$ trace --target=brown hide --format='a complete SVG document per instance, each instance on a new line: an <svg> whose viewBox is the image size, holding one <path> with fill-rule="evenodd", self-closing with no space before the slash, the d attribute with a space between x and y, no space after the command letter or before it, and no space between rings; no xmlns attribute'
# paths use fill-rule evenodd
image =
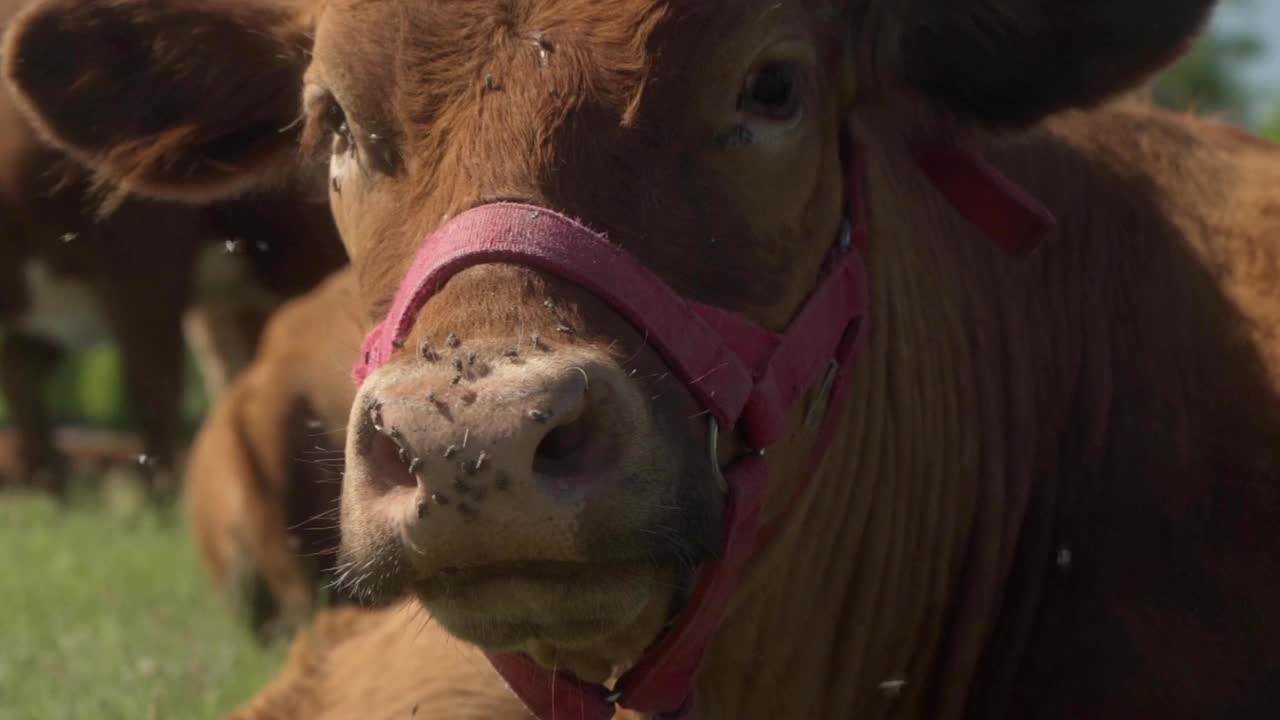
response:
<svg viewBox="0 0 1280 720"><path fill-rule="evenodd" d="M1022 466L1028 510L1019 527L1005 523L1003 547L1014 563L972 698L972 716L1101 717L1266 717L1280 708L1280 690L1268 679L1280 672L1275 611L1280 605L1280 534L1280 454L1280 299L1275 282L1280 264L1280 148L1227 125L1129 103L1107 113L1065 116L1024 145L993 151L995 159L1029 189L1052 202L1063 226L1037 269L1064 300L1041 298L1033 280L1011 286L1032 308L1021 319L1013 312L1003 333L1030 346L1006 355L1028 374L1027 421L1045 429L1006 439L1009 475Z"/></svg>
<svg viewBox="0 0 1280 720"><path fill-rule="evenodd" d="M467 720L527 720L531 717L477 650L452 638L412 603L376 611L345 608L321 610L313 624L304 630L292 648L281 674L252 700L229 715L227 720L343 720L357 717L370 720L432 719ZM397 672L370 674L367 669L386 664L398 668Z"/></svg>
<svg viewBox="0 0 1280 720"><path fill-rule="evenodd" d="M350 271L340 271L307 294L284 304L268 321L257 356L214 405L194 441L185 482L186 513L207 571L254 631L265 637L281 630L288 631L311 614L324 586L331 584L334 555L338 541L336 519L346 418L353 392L342 361L358 349L360 335L354 312L354 290Z"/></svg>

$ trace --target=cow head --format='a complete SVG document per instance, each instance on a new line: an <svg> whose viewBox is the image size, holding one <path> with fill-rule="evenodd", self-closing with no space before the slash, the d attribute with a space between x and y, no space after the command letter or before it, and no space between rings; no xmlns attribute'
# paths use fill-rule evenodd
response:
<svg viewBox="0 0 1280 720"><path fill-rule="evenodd" d="M19 18L7 39L4 72L47 137L138 192L182 199L212 198L243 186L285 157L300 134L305 152L328 168L332 207L360 280L362 307L370 327L382 317L424 236L463 211L502 199L531 203L583 219L689 299L732 310L767 328L782 329L810 292L842 218L841 132L850 116L897 134L1020 128L1062 109L1091 105L1142 80L1180 51L1203 22L1211 0L1178 0L1155 8L1135 0L1056 3L1045 0L757 0L696 2L681 0L330 0L318 8L270 4L264 0L45 0ZM709 456L705 410L648 346L643 332L582 288L522 265L475 265L452 277L424 306L395 356L366 380L352 411L343 502L343 543L350 583L374 601L414 592L451 632L491 649L526 651L540 662L598 681L634 661L660 632L719 545L723 500ZM772 449L775 490L812 439L795 416L794 431ZM718 442L722 464L738 450L728 431Z"/></svg>

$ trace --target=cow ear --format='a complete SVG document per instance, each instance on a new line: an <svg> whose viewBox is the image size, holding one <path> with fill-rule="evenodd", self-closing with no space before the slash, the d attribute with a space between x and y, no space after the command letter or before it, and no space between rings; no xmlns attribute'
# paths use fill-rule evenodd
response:
<svg viewBox="0 0 1280 720"><path fill-rule="evenodd" d="M860 38L873 47L889 51L878 71L881 81L904 85L964 122L991 129L1015 128L1029 125L1057 111L1092 106L1137 86L1183 53L1205 24L1216 0L898 0L883 0L881 11L864 15L863 31L878 34L877 38Z"/></svg>
<svg viewBox="0 0 1280 720"><path fill-rule="evenodd" d="M300 112L302 78L309 52L308 20L293 7L268 0L41 0L13 19L0 50L0 69L25 115L45 140L92 168L101 182L127 192L180 201L202 202L238 192L293 159L296 148L295 122Z"/></svg>

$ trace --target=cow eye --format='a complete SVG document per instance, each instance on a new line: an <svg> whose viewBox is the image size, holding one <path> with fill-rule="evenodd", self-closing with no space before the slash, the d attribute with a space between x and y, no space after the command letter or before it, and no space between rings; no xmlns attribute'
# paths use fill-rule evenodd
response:
<svg viewBox="0 0 1280 720"><path fill-rule="evenodd" d="M352 140L350 128L344 112L335 100L327 104L324 115L324 121L327 127L333 134L333 143L332 152L336 155L345 154L352 146Z"/></svg>
<svg viewBox="0 0 1280 720"><path fill-rule="evenodd" d="M740 112L760 116L773 121L781 121L791 119L799 110L799 94L796 89L796 72L793 65L782 63L770 63L759 68L748 76L738 100L738 108Z"/></svg>

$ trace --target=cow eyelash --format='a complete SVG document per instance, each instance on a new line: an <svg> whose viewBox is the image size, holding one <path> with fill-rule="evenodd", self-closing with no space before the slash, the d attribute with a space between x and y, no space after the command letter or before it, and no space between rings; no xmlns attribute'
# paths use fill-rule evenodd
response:
<svg viewBox="0 0 1280 720"><path fill-rule="evenodd" d="M303 141L303 148L307 156L319 161L326 161L331 157L350 153L362 170L373 170L386 175L395 175L400 167L399 154L391 132L363 132L350 121L347 114L333 94L327 91L320 91L309 100L308 122Z"/></svg>
<svg viewBox="0 0 1280 720"><path fill-rule="evenodd" d="M334 151L335 135L334 119L341 117L342 123L346 124L345 114L333 95L327 91L319 91L315 85L309 89L306 99L305 124L301 144L305 156L311 160L327 162ZM349 139L349 125L346 131Z"/></svg>
<svg viewBox="0 0 1280 720"><path fill-rule="evenodd" d="M333 139L331 152L335 155L341 155L353 149L354 145L350 127L344 111L331 97L324 111L323 121L326 128L331 134Z"/></svg>

